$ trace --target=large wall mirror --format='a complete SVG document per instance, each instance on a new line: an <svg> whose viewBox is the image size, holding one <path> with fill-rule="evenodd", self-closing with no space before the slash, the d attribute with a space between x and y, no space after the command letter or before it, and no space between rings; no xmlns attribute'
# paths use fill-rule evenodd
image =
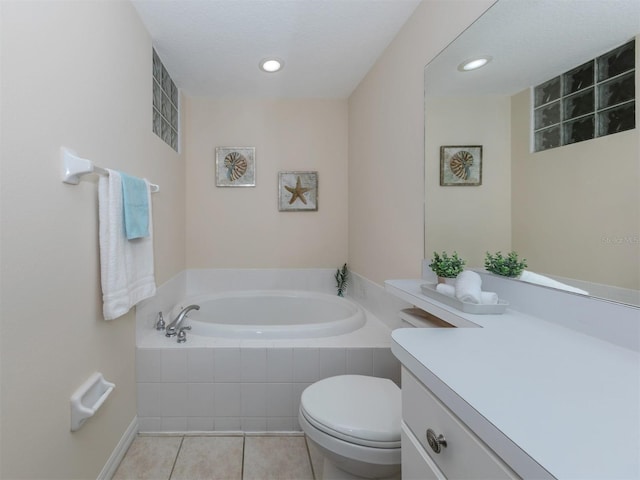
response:
<svg viewBox="0 0 640 480"><path fill-rule="evenodd" d="M634 106L635 128L590 140L537 152L533 148L532 88L629 42L635 42L635 99L639 90L640 1L636 0L499 0L425 68L425 258L431 258L433 251L456 251L467 260L469 267L483 267L485 251L515 251L528 260L528 269L587 291L591 295L640 306L640 114ZM482 185L440 186L440 158L442 146L481 146L482 150ZM477 70L464 72L458 68L464 60L483 56L492 56L490 63Z"/></svg>

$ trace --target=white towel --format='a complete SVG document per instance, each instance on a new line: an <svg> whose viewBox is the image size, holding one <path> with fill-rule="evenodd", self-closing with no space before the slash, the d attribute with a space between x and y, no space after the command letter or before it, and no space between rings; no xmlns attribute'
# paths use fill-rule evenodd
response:
<svg viewBox="0 0 640 480"><path fill-rule="evenodd" d="M588 292L557 281L545 276L532 272L524 270L521 274L519 278L522 281L549 287L563 290L584 295L588 295Z"/></svg>
<svg viewBox="0 0 640 480"><path fill-rule="evenodd" d="M457 299L463 302L475 304L480 304L482 300L481 297L481 288L482 280L479 274L469 270L465 270L457 276L455 286L456 293L455 294Z"/></svg>
<svg viewBox="0 0 640 480"><path fill-rule="evenodd" d="M497 293L493 292L480 291L480 304L485 305L494 305L498 304L499 300ZM436 291L440 293L449 297L456 298L456 289L453 285L449 285L442 283L436 285Z"/></svg>
<svg viewBox="0 0 640 480"><path fill-rule="evenodd" d="M494 292L490 292L482 291L481 294L481 304L486 305L494 305L498 304L499 300L498 294Z"/></svg>
<svg viewBox="0 0 640 480"><path fill-rule="evenodd" d="M455 288L453 285L449 285L444 283L438 283L436 287L436 291L442 294L450 297L455 298Z"/></svg>
<svg viewBox="0 0 640 480"><path fill-rule="evenodd" d="M138 302L155 294L156 288L154 272L151 201L149 185L147 181L147 193L149 197L149 237L127 240L124 229L122 185L119 173L108 169L109 175L99 177L99 231L101 274L101 280L103 296L103 313L105 320L112 320L125 314Z"/></svg>

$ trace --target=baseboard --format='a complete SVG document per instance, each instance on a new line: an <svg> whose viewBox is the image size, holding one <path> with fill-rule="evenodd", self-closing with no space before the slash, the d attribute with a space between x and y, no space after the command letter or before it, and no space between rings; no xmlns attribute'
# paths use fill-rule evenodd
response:
<svg viewBox="0 0 640 480"><path fill-rule="evenodd" d="M96 480L109 480L114 476L115 472L126 453L129 447L135 438L138 432L138 421L137 416L135 416L123 435L101 471Z"/></svg>
<svg viewBox="0 0 640 480"><path fill-rule="evenodd" d="M160 432L139 432L139 436L144 437L194 437L226 437L265 436L280 436L278 437L289 436L297 437L305 435L303 431L245 431L233 430L231 431L182 431Z"/></svg>

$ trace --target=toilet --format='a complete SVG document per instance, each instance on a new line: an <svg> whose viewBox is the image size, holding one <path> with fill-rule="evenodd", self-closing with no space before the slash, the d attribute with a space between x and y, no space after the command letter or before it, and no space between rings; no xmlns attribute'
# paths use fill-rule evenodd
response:
<svg viewBox="0 0 640 480"><path fill-rule="evenodd" d="M317 475L324 480L333 479L345 479L374 478L378 479L399 478L401 461L400 452L401 397L399 388L392 380L360 375L341 375L321 380L307 387L302 394L298 418L300 425L308 440L323 456L322 475Z"/></svg>

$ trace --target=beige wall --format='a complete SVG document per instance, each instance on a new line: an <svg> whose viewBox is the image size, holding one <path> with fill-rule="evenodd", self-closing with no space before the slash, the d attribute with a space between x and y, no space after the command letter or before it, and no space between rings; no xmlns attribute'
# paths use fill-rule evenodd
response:
<svg viewBox="0 0 640 480"><path fill-rule="evenodd" d="M513 97L512 106L513 131L512 148L512 202L513 248L527 257L530 270L550 274L632 289L640 289L640 241L640 191L638 183L640 178L639 143L638 128L628 131L537 153L530 153L530 92L527 90Z"/></svg>
<svg viewBox="0 0 640 480"><path fill-rule="evenodd" d="M427 97L425 111L426 134L425 143L426 158L425 251L426 258L431 258L433 251L457 251L467 262L467 267L484 267L485 252L509 251L511 247L511 179L510 96L483 96L479 97ZM483 145L482 182L481 186L440 186L440 149L441 145Z"/></svg>
<svg viewBox="0 0 640 480"><path fill-rule="evenodd" d="M94 179L73 187L60 182L59 147L65 145L105 166L148 178L162 187L153 199L157 283L161 283L186 267L334 267L348 259L353 269L379 284L386 278L418 275L423 249L423 66L492 2L488 0L423 3L348 101L344 100L258 101L230 101L188 100L184 161L151 132L151 40L128 2L0 2L1 32L1 116L0 215L1 413L0 478L96 478L135 413L133 314L106 323L101 317L97 232L97 187ZM259 186L250 189L216 188L213 165L215 145L256 145ZM318 170L320 187L319 212L279 213L276 208L278 170ZM69 396L93 371L102 371L117 387L99 413L74 434L69 432Z"/></svg>
<svg viewBox="0 0 640 480"><path fill-rule="evenodd" d="M1 322L1 414L2 434L0 478L96 478L136 413L134 317L132 313L108 323L102 319L97 226L97 186L95 178L73 186L61 183L60 147L64 145L104 166L146 177L162 187L153 197L156 268L156 280L160 284L184 268L184 176L181 158L151 132L151 42L133 7L127 2L2 2L1 7L1 119L1 256L0 260ZM117 386L101 410L76 433L70 433L70 395L95 371L100 371Z"/></svg>
<svg viewBox="0 0 640 480"><path fill-rule="evenodd" d="M187 267L192 268L270 268L338 267L347 261L347 100L215 100L190 97L186 102L186 145ZM219 146L252 146L256 148L256 187L215 187L215 148ZM278 212L278 171L318 171L318 212Z"/></svg>
<svg viewBox="0 0 640 480"><path fill-rule="evenodd" d="M419 277L424 250L424 94L423 70L426 64L484 11L494 0L479 0L436 2L427 0L422 3L349 99L349 262L353 270L379 284L386 279Z"/></svg>

